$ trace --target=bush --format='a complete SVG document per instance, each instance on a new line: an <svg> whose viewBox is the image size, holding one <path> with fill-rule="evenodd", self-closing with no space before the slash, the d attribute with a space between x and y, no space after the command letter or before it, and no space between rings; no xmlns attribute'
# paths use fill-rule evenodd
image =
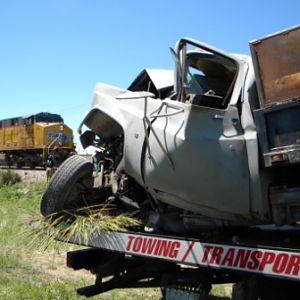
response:
<svg viewBox="0 0 300 300"><path fill-rule="evenodd" d="M21 179L20 175L15 172L11 171L12 170L9 170L5 171L1 171L0 174L0 186L9 185L15 184L21 181Z"/></svg>

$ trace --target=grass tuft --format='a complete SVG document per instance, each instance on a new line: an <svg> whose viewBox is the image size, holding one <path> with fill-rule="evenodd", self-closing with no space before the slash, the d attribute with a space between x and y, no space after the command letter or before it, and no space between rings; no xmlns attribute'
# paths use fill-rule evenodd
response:
<svg viewBox="0 0 300 300"><path fill-rule="evenodd" d="M47 251L41 253L39 250L44 242L38 238L33 229L34 227L39 232L39 223L44 219L39 215L40 200L46 187L46 181L27 184L22 183L14 185L0 186L0 288L0 299L11 300L19 299L44 300L69 300L80 299L85 300L86 298L82 296L76 295L75 287L85 286L91 284L93 279L90 274L79 270L75 272L66 268L64 261L65 252L71 250L83 248L78 246L56 241L54 247L49 246ZM158 300L162 297L159 289L122 289L120 290L113 290L90 299L111 299L136 300L145 299ZM35 239L37 248L29 247L29 238ZM44 233L38 236L47 239Z"/></svg>
<svg viewBox="0 0 300 300"><path fill-rule="evenodd" d="M88 244L91 235L98 235L105 231L124 231L141 224L139 220L132 214L124 213L117 215L110 215L110 212L115 209L108 203L100 205L83 208L76 210L67 210L44 217L34 212L30 214L29 231L30 246L38 247L40 250L44 251L50 246L55 248L55 246L57 239L67 242L74 241L75 240L81 244Z"/></svg>
<svg viewBox="0 0 300 300"><path fill-rule="evenodd" d="M10 170L1 170L0 173L0 186L4 186L11 185L21 182L21 178L19 174Z"/></svg>

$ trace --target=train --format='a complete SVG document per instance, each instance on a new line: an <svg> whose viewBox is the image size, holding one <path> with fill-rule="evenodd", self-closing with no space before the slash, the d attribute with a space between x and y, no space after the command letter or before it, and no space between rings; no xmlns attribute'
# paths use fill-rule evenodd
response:
<svg viewBox="0 0 300 300"><path fill-rule="evenodd" d="M14 166L17 168L28 167L32 169L36 167L45 167L50 154L53 159L54 166L58 166L67 158L76 152L73 140L73 130L65 124L63 119L60 115L47 112L40 112L40 113L24 116L11 118L0 120L0 165L9 167Z"/></svg>

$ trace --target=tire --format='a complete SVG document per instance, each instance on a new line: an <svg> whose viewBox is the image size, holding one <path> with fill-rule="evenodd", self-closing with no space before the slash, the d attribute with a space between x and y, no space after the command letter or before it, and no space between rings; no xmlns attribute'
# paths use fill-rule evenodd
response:
<svg viewBox="0 0 300 300"><path fill-rule="evenodd" d="M48 216L52 214L61 212L67 209L73 209L87 206L86 197L85 197L93 187L93 180L92 176L93 170L93 164L79 155L73 155L63 162L53 175L42 197L40 208L40 210L43 216Z"/></svg>

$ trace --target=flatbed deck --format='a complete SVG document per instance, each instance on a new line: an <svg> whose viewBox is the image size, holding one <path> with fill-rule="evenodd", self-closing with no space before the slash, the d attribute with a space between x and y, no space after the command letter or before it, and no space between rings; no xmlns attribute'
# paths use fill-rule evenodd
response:
<svg viewBox="0 0 300 300"><path fill-rule="evenodd" d="M291 238L289 242L285 236L286 231L274 231L267 229L264 234L269 234L269 237L275 236L285 238L275 246L275 238L270 238L259 243L253 244L250 236L246 241L246 237L236 235L231 236L231 240L224 238L224 241L211 242L210 240L190 239L182 237L166 236L136 232L104 232L100 234L91 235L88 241L73 240L72 242L85 245L91 247L143 258L157 259L184 265L218 269L226 271L247 272L268 276L293 280L300 281L300 249L296 247L290 248ZM295 231L291 234L296 238L299 232ZM252 232L256 232L256 239L258 236L258 230Z"/></svg>

